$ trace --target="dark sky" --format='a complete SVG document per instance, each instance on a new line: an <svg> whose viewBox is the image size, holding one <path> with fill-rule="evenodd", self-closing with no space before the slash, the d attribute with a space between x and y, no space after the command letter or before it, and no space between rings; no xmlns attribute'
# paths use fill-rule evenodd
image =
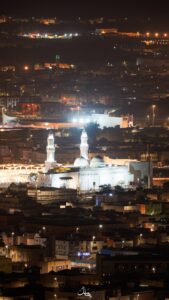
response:
<svg viewBox="0 0 169 300"><path fill-rule="evenodd" d="M167 0L134 0L136 1L128 0L88 0L33 0L0 0L0 13L21 16L60 16L71 18L71 17L84 16L86 17L91 16L125 16L123 15L134 17L145 17L149 16L157 19L158 20L168 19L169 4Z"/></svg>

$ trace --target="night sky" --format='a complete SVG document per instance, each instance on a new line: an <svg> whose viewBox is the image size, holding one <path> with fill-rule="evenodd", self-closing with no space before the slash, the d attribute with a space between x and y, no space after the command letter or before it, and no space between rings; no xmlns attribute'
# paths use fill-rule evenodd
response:
<svg viewBox="0 0 169 300"><path fill-rule="evenodd" d="M7 14L19 16L56 16L60 17L73 18L79 16L85 17L96 16L111 16L146 17L151 17L158 21L164 20L169 23L168 17L169 3L167 4L168 1L160 0L134 0L136 1L128 0L97 0L99 1L93 0L41 0L0 0L0 8L1 14Z"/></svg>

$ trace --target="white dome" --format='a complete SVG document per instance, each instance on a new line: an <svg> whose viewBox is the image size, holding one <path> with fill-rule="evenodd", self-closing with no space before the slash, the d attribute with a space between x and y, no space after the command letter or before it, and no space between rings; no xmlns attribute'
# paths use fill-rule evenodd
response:
<svg viewBox="0 0 169 300"><path fill-rule="evenodd" d="M87 160L83 157L79 157L81 158L77 158L74 163L74 166L77 167L84 168L89 166L88 160Z"/></svg>
<svg viewBox="0 0 169 300"><path fill-rule="evenodd" d="M95 168L104 167L105 165L103 158L99 156L96 156L92 158L90 163L90 167Z"/></svg>

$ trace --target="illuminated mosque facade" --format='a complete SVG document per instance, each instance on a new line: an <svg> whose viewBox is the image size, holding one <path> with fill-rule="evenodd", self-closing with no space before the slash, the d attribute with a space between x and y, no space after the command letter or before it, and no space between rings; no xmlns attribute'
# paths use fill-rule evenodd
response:
<svg viewBox="0 0 169 300"><path fill-rule="evenodd" d="M6 187L13 183L19 184L20 183L30 183L39 187L72 188L82 192L86 192L94 190L99 190L101 186L108 185L114 186L119 185L125 187L130 187L131 183L139 183L145 176L152 175L152 166L150 175L150 165L148 162L130 161L122 160L119 164L119 160L104 159L100 156L95 156L91 159L89 159L89 152L88 137L84 128L81 135L80 152L80 156L76 158L73 165L62 165L57 162L55 158L55 138L53 132L49 132L47 140L47 145L46 149L47 155L45 164L6 164L0 165L0 187Z"/></svg>
<svg viewBox="0 0 169 300"><path fill-rule="evenodd" d="M100 186L109 185L114 186L119 185L125 187L129 187L132 182L137 181L147 174L148 170L147 162L143 164L137 161L132 162L125 164L118 165L112 164L106 164L101 156L97 156L93 157L90 161L88 153L89 153L88 137L86 132L84 128L81 135L80 152L80 156L75 160L74 165L65 167L65 172L63 167L58 168L55 159L55 153L54 137L53 133L49 133L48 139L47 150L47 159L45 163L46 168L46 174L44 180L45 185L58 188L64 187L77 189L85 192L93 190L99 190ZM137 172L137 179L136 177Z"/></svg>

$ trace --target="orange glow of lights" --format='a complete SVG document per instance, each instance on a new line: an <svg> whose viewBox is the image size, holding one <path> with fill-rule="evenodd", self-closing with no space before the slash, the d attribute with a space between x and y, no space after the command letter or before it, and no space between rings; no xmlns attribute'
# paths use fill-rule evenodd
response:
<svg viewBox="0 0 169 300"><path fill-rule="evenodd" d="M159 33L155 33L155 37L159 37Z"/></svg>
<svg viewBox="0 0 169 300"><path fill-rule="evenodd" d="M27 65L25 65L24 68L25 71L28 71L29 70L29 66Z"/></svg>

